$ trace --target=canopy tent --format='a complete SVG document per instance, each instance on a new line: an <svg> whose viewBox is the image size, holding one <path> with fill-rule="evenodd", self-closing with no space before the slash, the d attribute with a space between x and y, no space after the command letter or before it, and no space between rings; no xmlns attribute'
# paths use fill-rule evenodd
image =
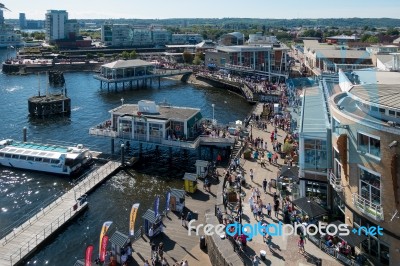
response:
<svg viewBox="0 0 400 266"><path fill-rule="evenodd" d="M355 247L356 246L357 246L364 241L367 240L367 236L363 234L358 235L358 232L359 230L354 231L357 233L352 232L353 229L354 228L349 225L346 224L347 228L349 231L350 232L349 235L341 235L337 234L336 236L341 239L343 240L351 246ZM340 225L344 224L344 223L340 221L336 221L331 223L332 224L336 225L337 228Z"/></svg>
<svg viewBox="0 0 400 266"><path fill-rule="evenodd" d="M311 219L316 218L320 216L324 215L328 213L328 211L323 208L314 201L306 197L304 197L292 201L293 204L295 205L304 212L308 214L308 215Z"/></svg>

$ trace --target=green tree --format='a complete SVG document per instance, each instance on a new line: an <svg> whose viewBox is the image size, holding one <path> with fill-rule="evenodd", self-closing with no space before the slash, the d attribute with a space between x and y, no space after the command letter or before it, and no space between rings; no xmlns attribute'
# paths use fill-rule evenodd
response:
<svg viewBox="0 0 400 266"><path fill-rule="evenodd" d="M36 40L44 40L45 38L45 33L43 32L32 32L31 35L32 38Z"/></svg>
<svg viewBox="0 0 400 266"><path fill-rule="evenodd" d="M130 53L126 51L124 51L121 53L121 57L125 60L129 59L130 55Z"/></svg>
<svg viewBox="0 0 400 266"><path fill-rule="evenodd" d="M129 54L129 58L134 59L136 59L138 56L137 52L134 50L132 50Z"/></svg>
<svg viewBox="0 0 400 266"><path fill-rule="evenodd" d="M183 57L183 61L186 63L191 63L193 60L193 56L190 52L186 51L184 51L182 55Z"/></svg>
<svg viewBox="0 0 400 266"><path fill-rule="evenodd" d="M94 58L94 55L91 53L87 53L86 56L87 60L88 58L89 60Z"/></svg>
<svg viewBox="0 0 400 266"><path fill-rule="evenodd" d="M196 65L200 65L202 61L200 57L199 55L198 57L197 53L195 57L194 56L193 64Z"/></svg>
<svg viewBox="0 0 400 266"><path fill-rule="evenodd" d="M369 43L378 43L379 42L379 38L376 36L371 36L367 38L366 42Z"/></svg>

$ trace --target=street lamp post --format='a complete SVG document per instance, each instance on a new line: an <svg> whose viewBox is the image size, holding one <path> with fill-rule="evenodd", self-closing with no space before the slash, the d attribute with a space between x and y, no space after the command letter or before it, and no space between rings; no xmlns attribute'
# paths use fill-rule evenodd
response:
<svg viewBox="0 0 400 266"><path fill-rule="evenodd" d="M214 110L215 104L212 104L213 111L212 114L212 122L214 125Z"/></svg>

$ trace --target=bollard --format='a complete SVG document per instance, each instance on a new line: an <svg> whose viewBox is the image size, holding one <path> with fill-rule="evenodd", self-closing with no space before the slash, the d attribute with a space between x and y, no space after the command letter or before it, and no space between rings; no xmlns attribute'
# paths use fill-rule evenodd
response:
<svg viewBox="0 0 400 266"><path fill-rule="evenodd" d="M27 127L23 127L23 142L26 142L27 140Z"/></svg>

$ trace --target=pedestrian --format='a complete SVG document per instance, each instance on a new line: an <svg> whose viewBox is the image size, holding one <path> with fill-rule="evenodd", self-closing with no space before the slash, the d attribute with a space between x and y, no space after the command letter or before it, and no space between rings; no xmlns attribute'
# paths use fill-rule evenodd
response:
<svg viewBox="0 0 400 266"><path fill-rule="evenodd" d="M269 181L268 184L269 193L271 193L272 183L273 182Z"/></svg>
<svg viewBox="0 0 400 266"><path fill-rule="evenodd" d="M254 266L258 266L259 264L258 258L255 254L253 257L252 264Z"/></svg>
<svg viewBox="0 0 400 266"><path fill-rule="evenodd" d="M266 208L267 210L267 215L270 219L271 215L271 211L272 207L270 203L269 202Z"/></svg>
<svg viewBox="0 0 400 266"><path fill-rule="evenodd" d="M256 220L257 220L258 211L258 207L256 203L253 207L253 215Z"/></svg>
<svg viewBox="0 0 400 266"><path fill-rule="evenodd" d="M186 222L189 223L192 219L192 215L190 211L189 211L186 217Z"/></svg>
<svg viewBox="0 0 400 266"><path fill-rule="evenodd" d="M274 206L275 218L278 218L278 213L279 215L278 211L279 213L279 204L275 204Z"/></svg>
<svg viewBox="0 0 400 266"><path fill-rule="evenodd" d="M250 169L250 178L253 183L254 181L253 182L254 177L254 174L253 169Z"/></svg>
<svg viewBox="0 0 400 266"><path fill-rule="evenodd" d="M182 210L181 215L181 225L184 226L185 226L185 215Z"/></svg>
<svg viewBox="0 0 400 266"><path fill-rule="evenodd" d="M262 184L265 195L267 192L266 193L267 184L269 182L267 182L266 178L264 179Z"/></svg>
<svg viewBox="0 0 400 266"><path fill-rule="evenodd" d="M298 252L302 254L305 252L304 243L304 239L302 238L300 238L298 242L299 251Z"/></svg>
<svg viewBox="0 0 400 266"><path fill-rule="evenodd" d="M146 259L143 266L150 266L148 259L147 261Z"/></svg>

